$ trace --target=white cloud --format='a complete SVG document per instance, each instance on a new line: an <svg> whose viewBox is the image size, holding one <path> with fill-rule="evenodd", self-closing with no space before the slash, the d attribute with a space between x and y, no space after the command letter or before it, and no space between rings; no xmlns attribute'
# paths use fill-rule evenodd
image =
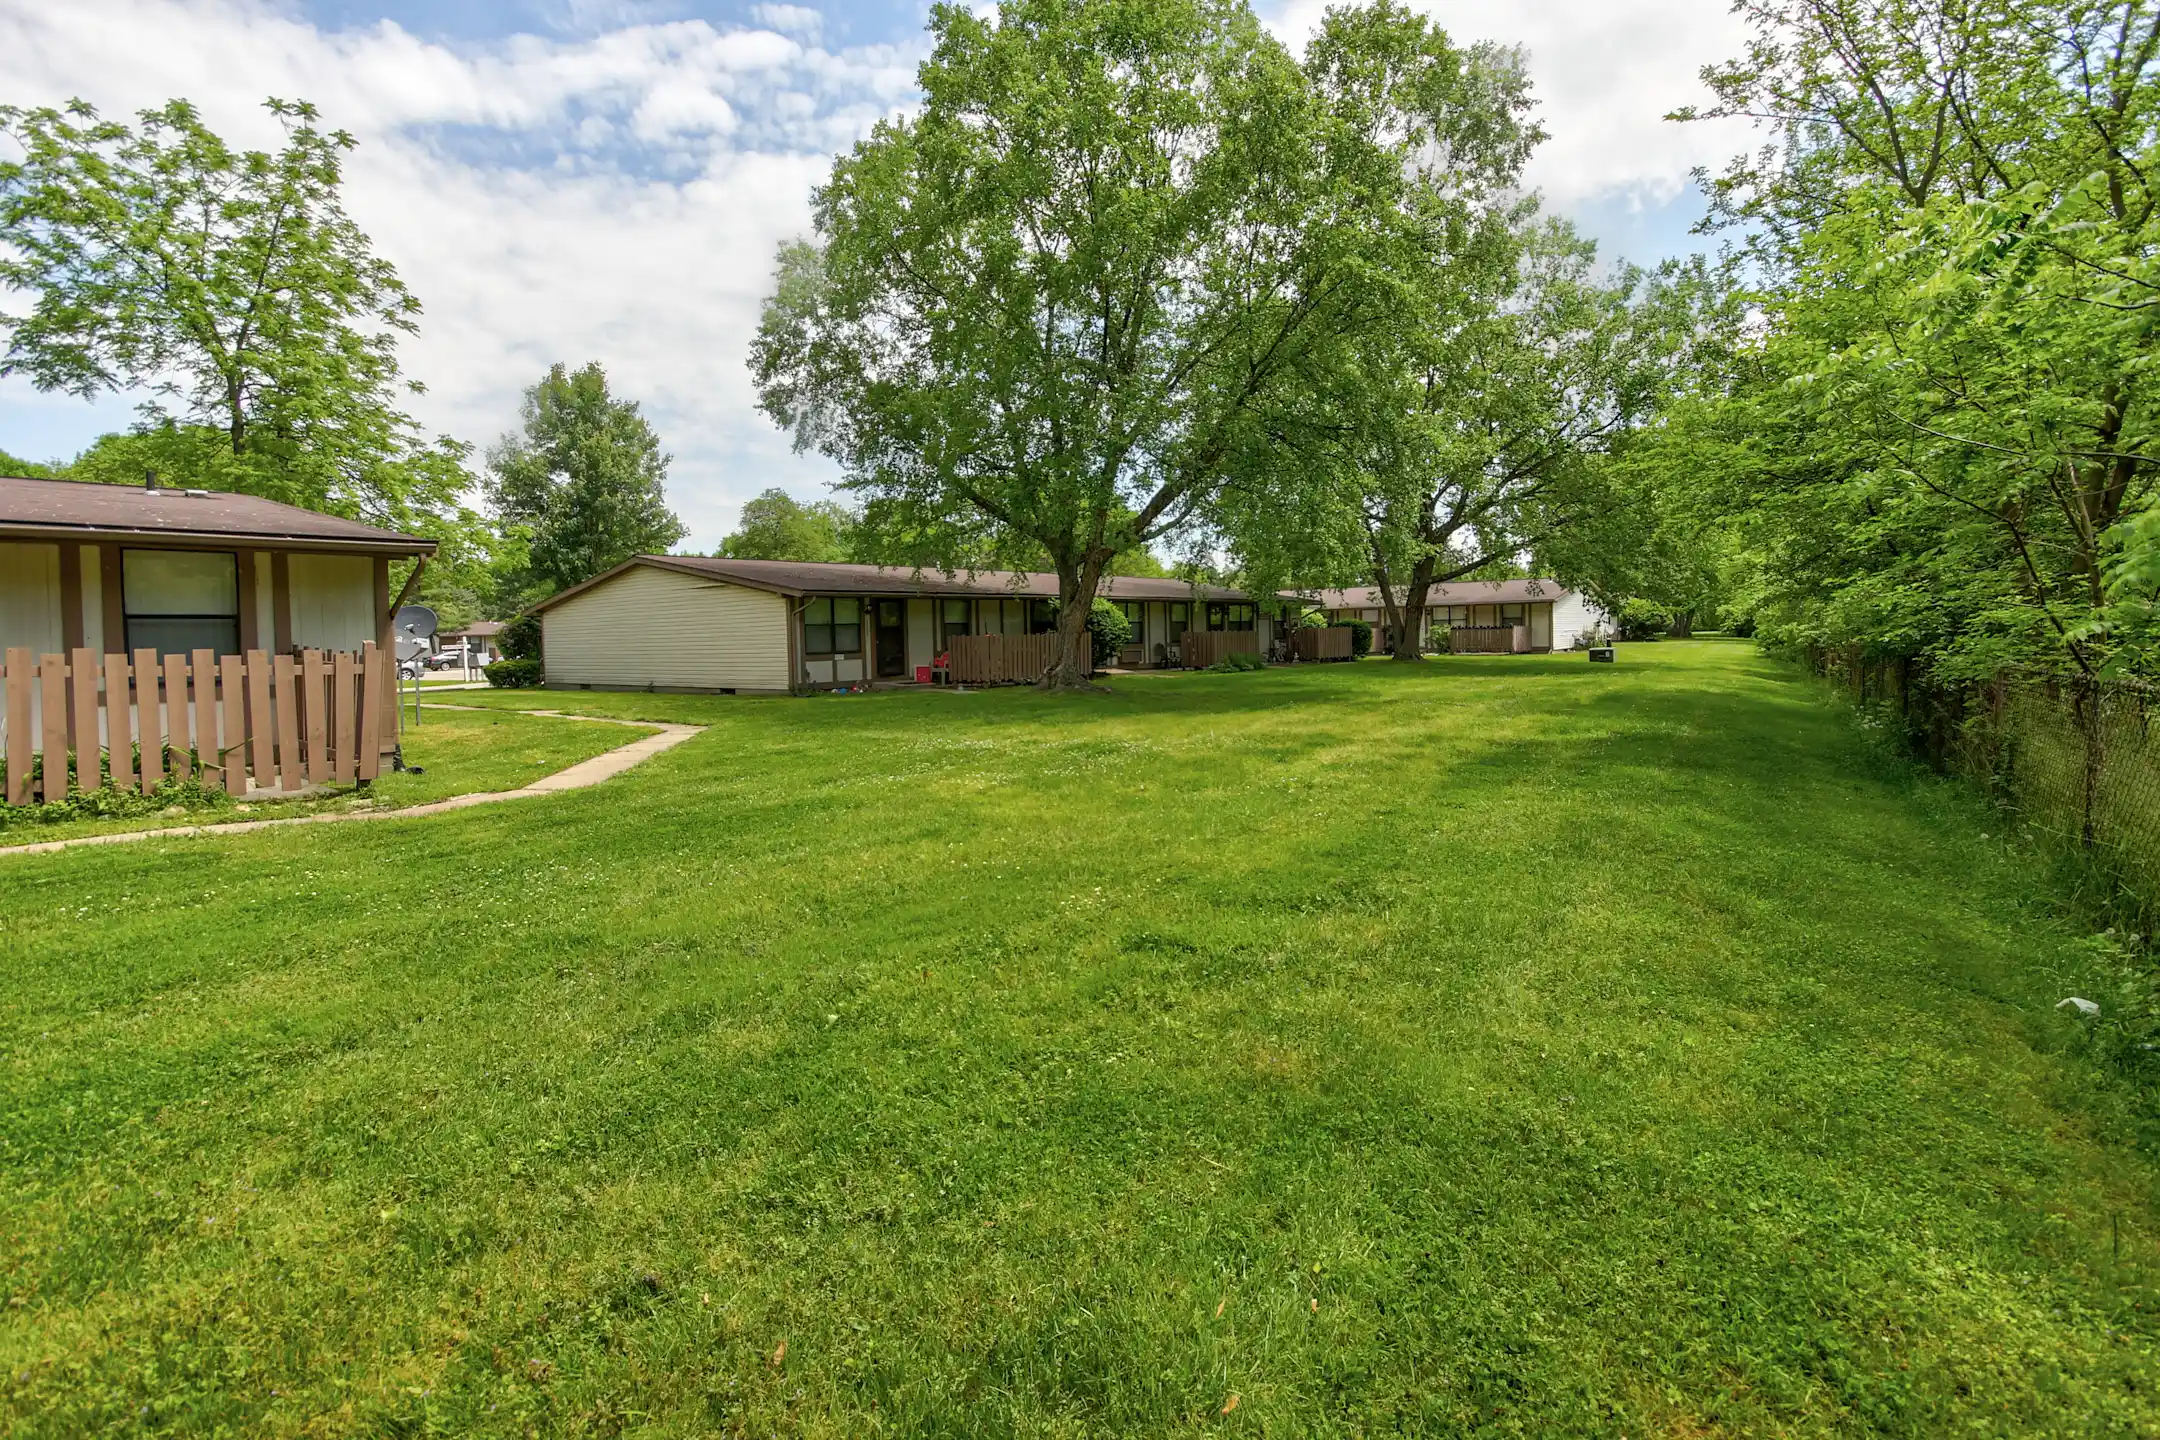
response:
<svg viewBox="0 0 2160 1440"><path fill-rule="evenodd" d="M820 11L804 6L784 3L760 3L752 7L751 14L758 24L783 33L815 39L823 33L824 17Z"/></svg>
<svg viewBox="0 0 2160 1440"><path fill-rule="evenodd" d="M1749 144L1744 124L1733 122L1676 124L1660 118L1678 107L1707 100L1699 70L1743 53L1747 31L1722 0L1517 0L1502 7L1485 0L1412 0L1416 7L1437 18L1456 42L1493 41L1526 49L1540 120L1550 137L1534 157L1527 177L1557 209L1624 196L1659 205L1680 195L1691 167L1707 164L1713 168ZM1329 0L1256 0L1274 32L1296 45L1317 27Z"/></svg>
<svg viewBox="0 0 2160 1440"><path fill-rule="evenodd" d="M808 230L808 196L838 150L911 100L919 45L827 48L822 15L802 5L758 4L752 28L647 21L645 6L573 0L576 39L516 36L474 45L429 42L391 23L326 33L272 0L0 0L0 95L16 103L53 103L78 94L117 115L187 95L227 137L257 146L276 142L262 97L308 98L362 141L349 166L348 207L427 305L421 335L404 346L406 370L429 387L414 407L427 425L485 445L515 421L518 392L552 362L603 361L621 393L640 399L676 457L669 494L703 549L730 528L739 502L774 483L809 496L833 473L823 462L791 455L785 437L757 413L744 362L778 242ZM1431 0L1456 37L1525 43L1551 139L1531 175L1559 208L1629 197L1655 205L1678 193L1690 164L1717 161L1742 142L1657 118L1696 95L1695 69L1739 49L1721 0L1529 0L1504 8ZM0 448L55 453L57 402L0 384ZM1296 41L1317 21L1321 0L1262 6L1279 32ZM82 439L112 425L124 404L81 407Z"/></svg>
<svg viewBox="0 0 2160 1440"><path fill-rule="evenodd" d="M472 48L427 42L390 23L328 34L282 11L240 0L112 0L66 5L0 0L0 93L18 103L54 103L78 94L116 115L187 95L222 133L250 144L274 144L276 125L259 108L264 95L308 98L362 141L348 164L348 207L427 305L420 336L404 344L406 370L429 388L413 407L427 425L485 445L515 421L518 391L553 361L602 360L620 392L639 399L676 457L669 494L701 545L716 543L742 500L773 483L813 494L832 473L823 462L792 456L784 437L756 412L744 362L777 243L809 229L808 198L836 150L912 96L913 56L890 47L825 50L815 45L814 13L769 6L764 29L725 30L701 22L623 25L572 42L523 36ZM58 400L0 386L0 449L15 435L40 455L52 452ZM115 405L82 406L83 438L115 422Z"/></svg>

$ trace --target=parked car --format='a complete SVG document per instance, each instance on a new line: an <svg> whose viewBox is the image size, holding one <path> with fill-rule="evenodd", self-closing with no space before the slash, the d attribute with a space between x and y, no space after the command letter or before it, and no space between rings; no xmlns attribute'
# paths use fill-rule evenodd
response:
<svg viewBox="0 0 2160 1440"><path fill-rule="evenodd" d="M464 657L461 651L447 649L430 655L426 660L427 669L438 670L460 668L464 663Z"/></svg>

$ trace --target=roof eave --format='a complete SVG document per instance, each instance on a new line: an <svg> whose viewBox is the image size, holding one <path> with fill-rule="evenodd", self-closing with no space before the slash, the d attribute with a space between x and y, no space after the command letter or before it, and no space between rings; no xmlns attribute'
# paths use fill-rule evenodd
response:
<svg viewBox="0 0 2160 1440"><path fill-rule="evenodd" d="M95 542L122 541L211 544L241 548L275 548L329 552L379 554L395 556L434 555L438 549L437 542L419 537L386 535L382 540L207 530L150 529L69 524L40 524L33 522L0 522L0 540L39 542L63 542L70 539Z"/></svg>

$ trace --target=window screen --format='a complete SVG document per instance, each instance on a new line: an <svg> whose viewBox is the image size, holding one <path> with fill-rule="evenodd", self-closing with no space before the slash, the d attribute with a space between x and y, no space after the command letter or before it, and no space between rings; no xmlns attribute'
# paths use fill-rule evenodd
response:
<svg viewBox="0 0 2160 1440"><path fill-rule="evenodd" d="M816 657L858 653L862 647L861 604L859 600L848 598L827 598L809 601L803 613L805 655Z"/></svg>
<svg viewBox="0 0 2160 1440"><path fill-rule="evenodd" d="M161 654L186 653L206 647L220 656L239 653L239 592L236 556L230 552L127 550L122 551L123 603L127 647L153 649Z"/></svg>
<svg viewBox="0 0 2160 1440"><path fill-rule="evenodd" d="M1138 644L1145 644L1144 625L1144 603L1139 601L1118 601L1118 605L1128 622L1130 629L1129 643Z"/></svg>
<svg viewBox="0 0 2160 1440"><path fill-rule="evenodd" d="M954 637L970 635L970 602L962 599L941 601L941 632L940 649L949 648Z"/></svg>

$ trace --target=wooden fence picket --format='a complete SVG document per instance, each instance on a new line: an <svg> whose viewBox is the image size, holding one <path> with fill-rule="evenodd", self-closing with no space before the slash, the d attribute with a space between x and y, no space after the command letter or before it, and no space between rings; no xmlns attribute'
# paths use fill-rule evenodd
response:
<svg viewBox="0 0 2160 1440"><path fill-rule="evenodd" d="M1033 683L1040 680L1057 657L1059 638L1053 631L1030 636L994 635L953 636L949 646L953 683L983 685L1010 683Z"/></svg>
<svg viewBox="0 0 2160 1440"><path fill-rule="evenodd" d="M102 781L100 762L98 667L94 652L86 648L75 648L70 656L70 728L75 761L75 790L85 792L97 789Z"/></svg>
<svg viewBox="0 0 2160 1440"><path fill-rule="evenodd" d="M1183 668L1200 669L1224 661L1233 653L1259 655L1258 634L1254 631L1188 631L1180 639L1181 660Z"/></svg>
<svg viewBox="0 0 2160 1440"><path fill-rule="evenodd" d="M43 766L40 798L49 803L65 798L68 786L68 752L66 667L64 657L57 655L41 656L42 713L41 718Z"/></svg>
<svg viewBox="0 0 2160 1440"><path fill-rule="evenodd" d="M218 658L219 683L222 718L220 737L224 763L224 782L227 793L237 797L245 794L248 788L247 756L243 670L243 658L236 655L226 655Z"/></svg>
<svg viewBox="0 0 2160 1440"><path fill-rule="evenodd" d="M371 782L379 772L384 740L386 682L389 672L384 654L378 646L371 642L363 646L361 710L357 778Z"/></svg>
<svg viewBox="0 0 2160 1440"><path fill-rule="evenodd" d="M168 771L173 780L184 782L193 778L191 748L188 727L188 687L186 658L178 654L169 654L162 659L165 691L165 719L164 742L168 747Z"/></svg>
<svg viewBox="0 0 2160 1440"><path fill-rule="evenodd" d="M2 805L49 802L106 785L150 795L169 779L195 782L237 796L264 790L298 792L315 786L373 781L396 738L395 679L387 654L371 643L357 651L219 655L209 649L161 656L151 649L106 653L78 646L63 656L13 646L0 655L0 686L5 689Z"/></svg>
<svg viewBox="0 0 2160 1440"><path fill-rule="evenodd" d="M6 652L6 713L8 729L6 747L7 781L5 804L16 805L32 803L31 774L34 750L31 723L33 689L30 682L34 669L33 651L26 647L11 647Z"/></svg>
<svg viewBox="0 0 2160 1440"><path fill-rule="evenodd" d="M348 784L357 778L356 750L357 740L356 685L359 667L350 653L340 652L332 656L334 740L334 773L337 781Z"/></svg>
<svg viewBox="0 0 2160 1440"><path fill-rule="evenodd" d="M302 722L305 728L306 774L310 784L327 784L333 779L328 750L329 717L326 704L327 676L322 651L306 649L301 656L303 684Z"/></svg>
<svg viewBox="0 0 2160 1440"><path fill-rule="evenodd" d="M164 728L159 670L155 650L139 647L133 652L140 731L141 792L146 795L152 794L164 781Z"/></svg>
<svg viewBox="0 0 2160 1440"><path fill-rule="evenodd" d="M211 649L196 649L191 656L193 736L195 743L195 758L199 781L206 789L223 789L223 776L219 751L215 655Z"/></svg>
<svg viewBox="0 0 2160 1440"><path fill-rule="evenodd" d="M252 749L251 760L254 786L264 789L277 789L273 715L270 698L270 668L264 651L250 650L243 661L246 677L246 725Z"/></svg>
<svg viewBox="0 0 2160 1440"><path fill-rule="evenodd" d="M115 788L126 790L135 789L135 766L133 756L133 730L130 718L130 668L125 654L109 653L103 657L106 709L106 744L111 780Z"/></svg>
<svg viewBox="0 0 2160 1440"><path fill-rule="evenodd" d="M280 790L297 791L305 788L306 780L301 761L299 737L299 703L297 673L293 658L288 654L279 654L273 658L273 684L278 743L277 767Z"/></svg>

